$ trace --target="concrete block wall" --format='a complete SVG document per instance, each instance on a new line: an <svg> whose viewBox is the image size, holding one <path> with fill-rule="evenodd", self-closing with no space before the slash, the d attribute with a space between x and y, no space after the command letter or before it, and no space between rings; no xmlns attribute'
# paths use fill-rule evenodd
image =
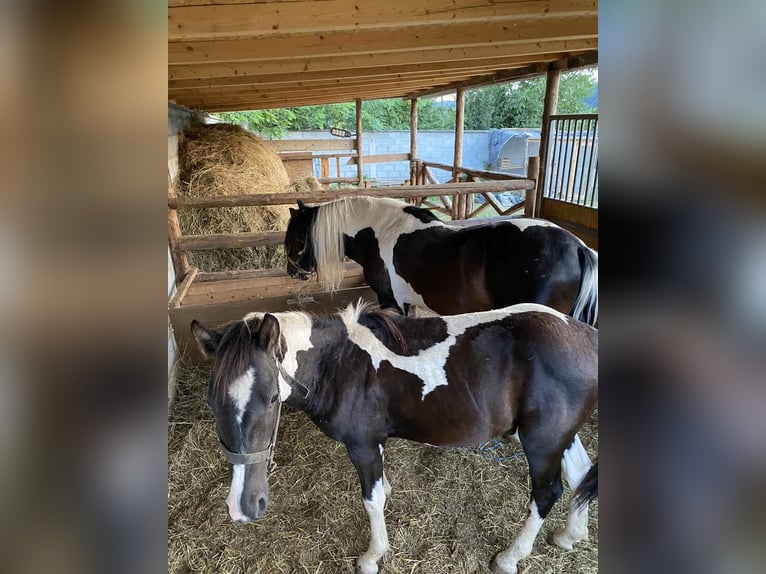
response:
<svg viewBox="0 0 766 574"><path fill-rule="evenodd" d="M418 158L452 165L454 153L454 135L453 131L418 130ZM364 156L397 153L408 153L410 148L410 131L381 131L364 133L362 140L362 151ZM478 169L484 169L485 163L489 161L489 131L481 130L468 130L464 132L462 166ZM365 164L363 170L364 175L372 179L391 181L403 181L409 178L409 162ZM319 130L315 131L292 131L287 133L283 139L331 139L329 131ZM347 158L341 158L341 177L355 177L357 173L356 165L345 165ZM447 171L433 170L434 176L441 182L447 181L452 175ZM333 159L330 163L330 177L337 177L335 163ZM320 161L315 159L315 174L319 178L320 170Z"/></svg>

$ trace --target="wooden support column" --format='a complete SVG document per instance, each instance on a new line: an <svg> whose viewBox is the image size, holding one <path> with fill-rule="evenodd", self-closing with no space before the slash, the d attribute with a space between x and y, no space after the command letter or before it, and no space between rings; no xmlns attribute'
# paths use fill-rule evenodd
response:
<svg viewBox="0 0 766 574"><path fill-rule="evenodd" d="M356 99L356 140L357 162L358 183L359 187L363 187L363 168L362 145L362 99Z"/></svg>
<svg viewBox="0 0 766 574"><path fill-rule="evenodd" d="M546 80L546 85L541 132L541 139L539 151L540 160L533 209L532 216L539 217L541 212L543 188L545 184L546 160L547 152L550 142L550 116L556 114L558 98L560 78L560 70L556 69L548 69ZM527 176L531 178L529 172Z"/></svg>
<svg viewBox="0 0 766 574"><path fill-rule="evenodd" d="M528 157L527 172L527 177L536 183L535 187L526 191L524 209L525 207L525 217L535 217L537 179L540 167L540 158L536 156Z"/></svg>
<svg viewBox="0 0 766 574"><path fill-rule="evenodd" d="M410 100L411 104L410 117L410 185L417 185L419 176L418 167L416 163L417 153L417 133L418 111L418 101L416 97Z"/></svg>
<svg viewBox="0 0 766 574"><path fill-rule="evenodd" d="M464 125L465 90L459 87L456 92L456 111L453 171L452 175L455 182L460 182L458 170L462 163L462 158ZM468 200L467 196L458 196L452 203L457 206L454 210L454 219L464 219L466 215Z"/></svg>

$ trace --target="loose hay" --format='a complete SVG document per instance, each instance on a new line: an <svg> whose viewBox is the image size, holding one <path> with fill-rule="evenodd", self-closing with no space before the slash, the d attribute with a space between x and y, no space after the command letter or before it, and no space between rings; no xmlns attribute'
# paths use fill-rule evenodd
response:
<svg viewBox="0 0 766 574"><path fill-rule="evenodd" d="M291 573L330 574L354 571L354 559L366 550L369 540L369 521L363 508L357 477L343 446L323 435L303 413L284 408L275 457L278 467L270 479L270 507L264 518L245 525L231 523L225 505L229 479L227 467L219 452L212 416L203 402L208 374L207 369L182 369L169 424L168 572L172 573L213 572L224 574L257 573ZM380 564L382 574L486 573L489 560L511 543L526 515L529 489L527 463L523 456L498 463L496 456L511 456L521 448L512 440L486 457L472 449L439 449L393 439L386 445L386 473L394 491L385 506L391 548ZM591 504L590 542L578 544L574 552L566 552L546 542L553 530L564 525L570 492L568 488L547 519L530 557L520 564L522 573L597 573L598 504ZM597 447L597 413L579 434L587 451L595 459Z"/></svg>
<svg viewBox="0 0 766 574"><path fill-rule="evenodd" d="M185 197L210 197L232 195L282 193L292 191L303 192L314 191L322 187L313 176L290 182L285 168L277 153L259 138L239 126L227 124L196 125L186 129L179 135L179 181L177 193ZM179 215L181 230L184 235L219 233L281 231L286 229L289 219L289 205L182 210ZM204 271L283 267L286 263L282 247L277 245L257 248L227 249L189 253L190 263Z"/></svg>

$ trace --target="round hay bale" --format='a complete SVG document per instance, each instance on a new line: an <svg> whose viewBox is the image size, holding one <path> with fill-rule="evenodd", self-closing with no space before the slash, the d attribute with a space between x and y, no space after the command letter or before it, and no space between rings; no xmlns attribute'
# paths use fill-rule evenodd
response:
<svg viewBox="0 0 766 574"><path fill-rule="evenodd" d="M277 153L261 139L239 126L228 124L203 125L189 127L179 135L179 178L178 195L188 197L209 197L233 195L282 193L286 191L290 183L286 170ZM185 210L180 212L181 231L184 235L220 233L278 231L286 229L289 219L289 206L266 206ZM230 249L189 253L190 262L204 271L281 267L286 263L281 245L258 248Z"/></svg>

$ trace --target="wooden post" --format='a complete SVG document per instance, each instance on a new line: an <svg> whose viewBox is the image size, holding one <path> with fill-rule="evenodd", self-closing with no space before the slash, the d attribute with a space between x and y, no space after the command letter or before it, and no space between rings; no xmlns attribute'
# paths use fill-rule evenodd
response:
<svg viewBox="0 0 766 574"><path fill-rule="evenodd" d="M411 99L410 122L410 168L411 174L410 181L413 186L418 183L418 167L415 162L417 157L417 134L418 112L418 102L417 98Z"/></svg>
<svg viewBox="0 0 766 574"><path fill-rule="evenodd" d="M176 283L179 284L183 281L189 271L190 267L187 255L178 245L178 240L181 235L180 223L177 209L172 208L168 208L168 237L170 252L176 278ZM175 199L176 195L173 186L173 182L170 172L168 175L168 199Z"/></svg>
<svg viewBox="0 0 766 574"><path fill-rule="evenodd" d="M536 196L537 182L540 165L540 158L536 156L528 157L527 172L527 177L535 182L535 187L526 191L525 200L525 217L535 217Z"/></svg>
<svg viewBox="0 0 766 574"><path fill-rule="evenodd" d="M358 184L361 188L363 184L363 168L362 145L362 103L361 99L355 99L356 107L356 140L357 162Z"/></svg>
<svg viewBox="0 0 766 574"><path fill-rule="evenodd" d="M453 170L452 174L455 182L459 182L459 177L458 168L462 163L463 136L464 130L464 116L465 90L459 87L456 92L456 111L455 130ZM453 219L461 219L465 218L466 197L458 195L452 203L458 207L453 210Z"/></svg>
<svg viewBox="0 0 766 574"><path fill-rule="evenodd" d="M539 217L541 212L543 188L545 184L546 160L549 145L550 117L556 113L557 107L560 78L560 71L557 69L551 69L547 72L541 133L541 139L539 151L540 160L535 194L534 209L532 216Z"/></svg>

